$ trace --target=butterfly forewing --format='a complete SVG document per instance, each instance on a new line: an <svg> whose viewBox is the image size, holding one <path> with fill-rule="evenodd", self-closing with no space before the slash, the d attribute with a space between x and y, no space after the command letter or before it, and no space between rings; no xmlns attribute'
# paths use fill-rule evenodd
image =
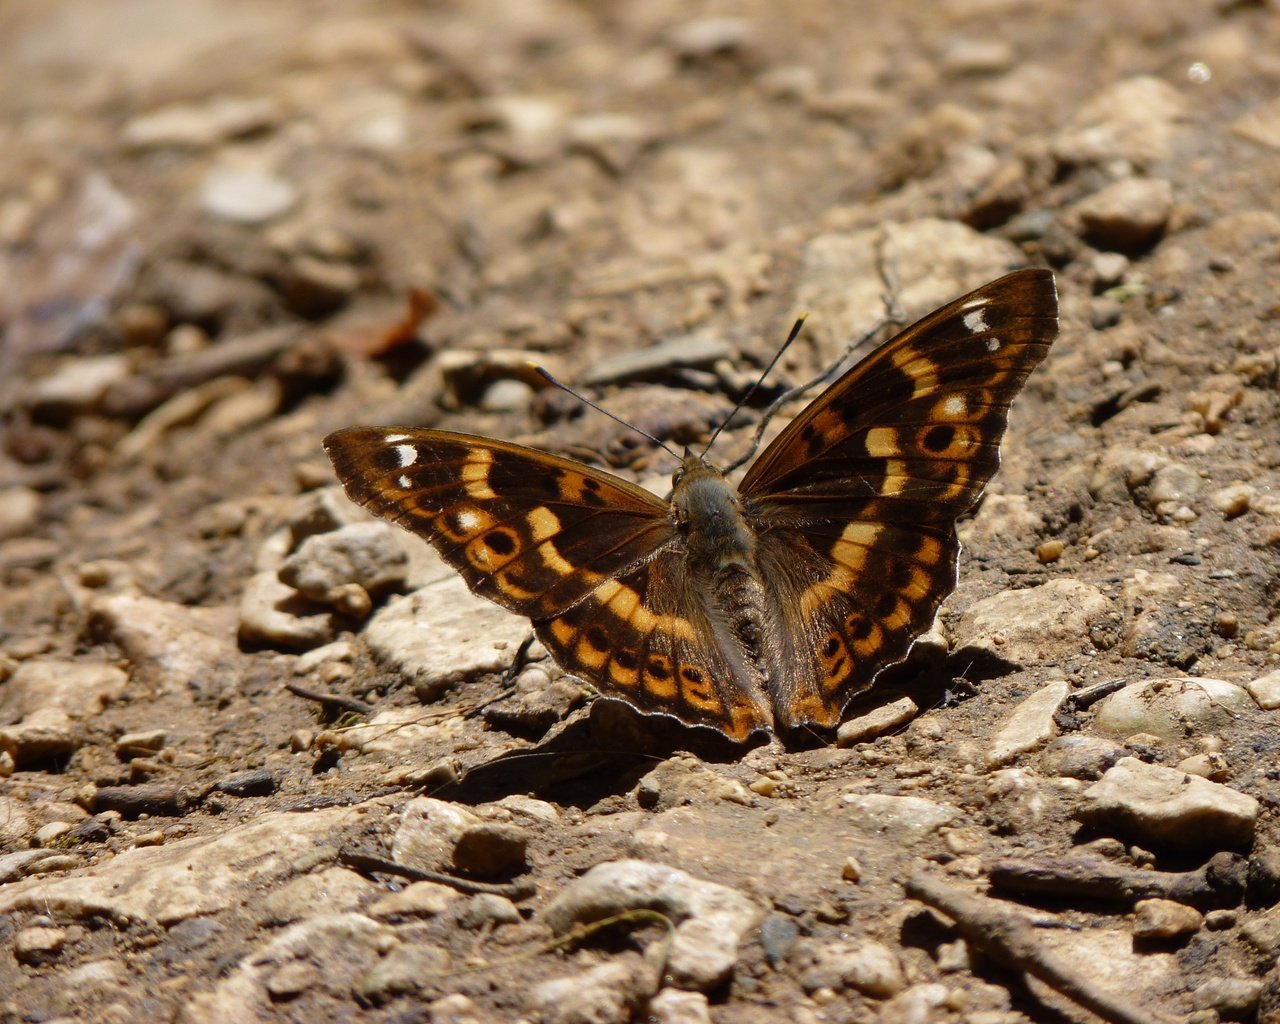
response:
<svg viewBox="0 0 1280 1024"><path fill-rule="evenodd" d="M774 581L779 656L770 673L776 715L781 726L835 725L851 696L869 686L880 669L902 658L954 585L958 548L955 519L974 505L996 468L1010 404L1047 350L1057 330L1056 291L1049 271L1029 270L1011 274L950 303L892 339L852 369L800 415L750 468L741 485L759 541L761 573Z"/></svg>
<svg viewBox="0 0 1280 1024"><path fill-rule="evenodd" d="M410 428L374 427L342 430L327 436L324 445L351 499L429 540L475 592L529 618L547 618L580 601L604 580L647 559L671 540L673 530L663 501L639 487L585 465L528 448L464 434Z"/></svg>

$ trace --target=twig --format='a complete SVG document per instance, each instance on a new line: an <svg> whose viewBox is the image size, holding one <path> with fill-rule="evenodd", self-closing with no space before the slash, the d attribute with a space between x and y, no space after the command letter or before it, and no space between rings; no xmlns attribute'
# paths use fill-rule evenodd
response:
<svg viewBox="0 0 1280 1024"><path fill-rule="evenodd" d="M339 862L361 872L389 874L415 881L427 881L448 885L464 893L476 894L480 893L498 895L514 900L520 900L532 895L536 891L533 885L527 882L503 884L479 882L442 872L431 871L408 866L373 855L351 850L340 850L337 858Z"/></svg>
<svg viewBox="0 0 1280 1024"><path fill-rule="evenodd" d="M996 901L957 889L926 873L916 873L906 883L907 894L953 919L959 931L968 942L1005 967L1027 973L1112 1024L1171 1024L1168 1018L1142 1009L1126 998L1103 990L1081 974L1080 970L1059 954L1045 947L1037 938L1035 927L1023 916L1006 908Z"/></svg>
<svg viewBox="0 0 1280 1024"><path fill-rule="evenodd" d="M1202 909L1212 909L1239 905L1244 893L1247 863L1243 857L1229 853L1218 853L1200 870L1181 872L1163 872L1137 869L1094 857L1042 860L1003 859L990 864L989 877L994 886L1020 893L1078 897L1131 904L1145 898L1164 898Z"/></svg>
<svg viewBox="0 0 1280 1024"><path fill-rule="evenodd" d="M320 703L327 707L336 708L362 715L367 715L372 712L373 707L357 698L333 693L325 693L308 689L298 684L290 682L284 685L288 691L304 699Z"/></svg>

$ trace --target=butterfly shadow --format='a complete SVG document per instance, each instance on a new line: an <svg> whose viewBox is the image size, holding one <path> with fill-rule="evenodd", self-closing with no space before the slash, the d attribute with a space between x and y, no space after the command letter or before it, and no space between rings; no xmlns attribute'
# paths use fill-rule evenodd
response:
<svg viewBox="0 0 1280 1024"><path fill-rule="evenodd" d="M459 803L477 804L516 794L532 795L562 805L589 807L604 799L626 793L659 764L678 753L689 753L706 762L736 762L749 750L769 742L762 732L746 744L734 743L713 729L688 727L667 716L641 714L619 700L597 699L583 713L574 716L536 745L464 767L458 779L432 794Z"/></svg>

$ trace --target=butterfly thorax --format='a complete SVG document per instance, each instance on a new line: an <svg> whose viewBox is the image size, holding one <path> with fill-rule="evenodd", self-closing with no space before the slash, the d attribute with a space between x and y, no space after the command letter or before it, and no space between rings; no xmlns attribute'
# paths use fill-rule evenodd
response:
<svg viewBox="0 0 1280 1024"><path fill-rule="evenodd" d="M725 624L753 661L759 662L765 617L766 599L756 560L756 535L744 514L740 494L720 470L704 462L698 455L688 455L673 478L672 515L685 547L685 555L689 570L706 581Z"/></svg>

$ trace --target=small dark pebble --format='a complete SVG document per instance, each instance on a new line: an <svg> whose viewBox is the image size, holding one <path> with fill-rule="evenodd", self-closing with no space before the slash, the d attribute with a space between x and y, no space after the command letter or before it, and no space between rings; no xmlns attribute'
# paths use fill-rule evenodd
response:
<svg viewBox="0 0 1280 1024"><path fill-rule="evenodd" d="M229 795L241 797L266 796L276 792L276 781L270 772L264 769L257 769L236 773L217 782L214 787L218 791Z"/></svg>
<svg viewBox="0 0 1280 1024"><path fill-rule="evenodd" d="M1259 851L1249 858L1246 880L1246 903L1252 908L1264 908L1280 903L1280 849L1271 848Z"/></svg>
<svg viewBox="0 0 1280 1024"><path fill-rule="evenodd" d="M799 933L798 925L789 917L778 914L771 914L762 923L760 933L761 942L767 962L773 969L778 970L787 959L797 940Z"/></svg>
<svg viewBox="0 0 1280 1024"><path fill-rule="evenodd" d="M112 830L110 821L102 817L95 815L84 820L77 824L70 834L77 843L97 843L104 842L110 837Z"/></svg>

